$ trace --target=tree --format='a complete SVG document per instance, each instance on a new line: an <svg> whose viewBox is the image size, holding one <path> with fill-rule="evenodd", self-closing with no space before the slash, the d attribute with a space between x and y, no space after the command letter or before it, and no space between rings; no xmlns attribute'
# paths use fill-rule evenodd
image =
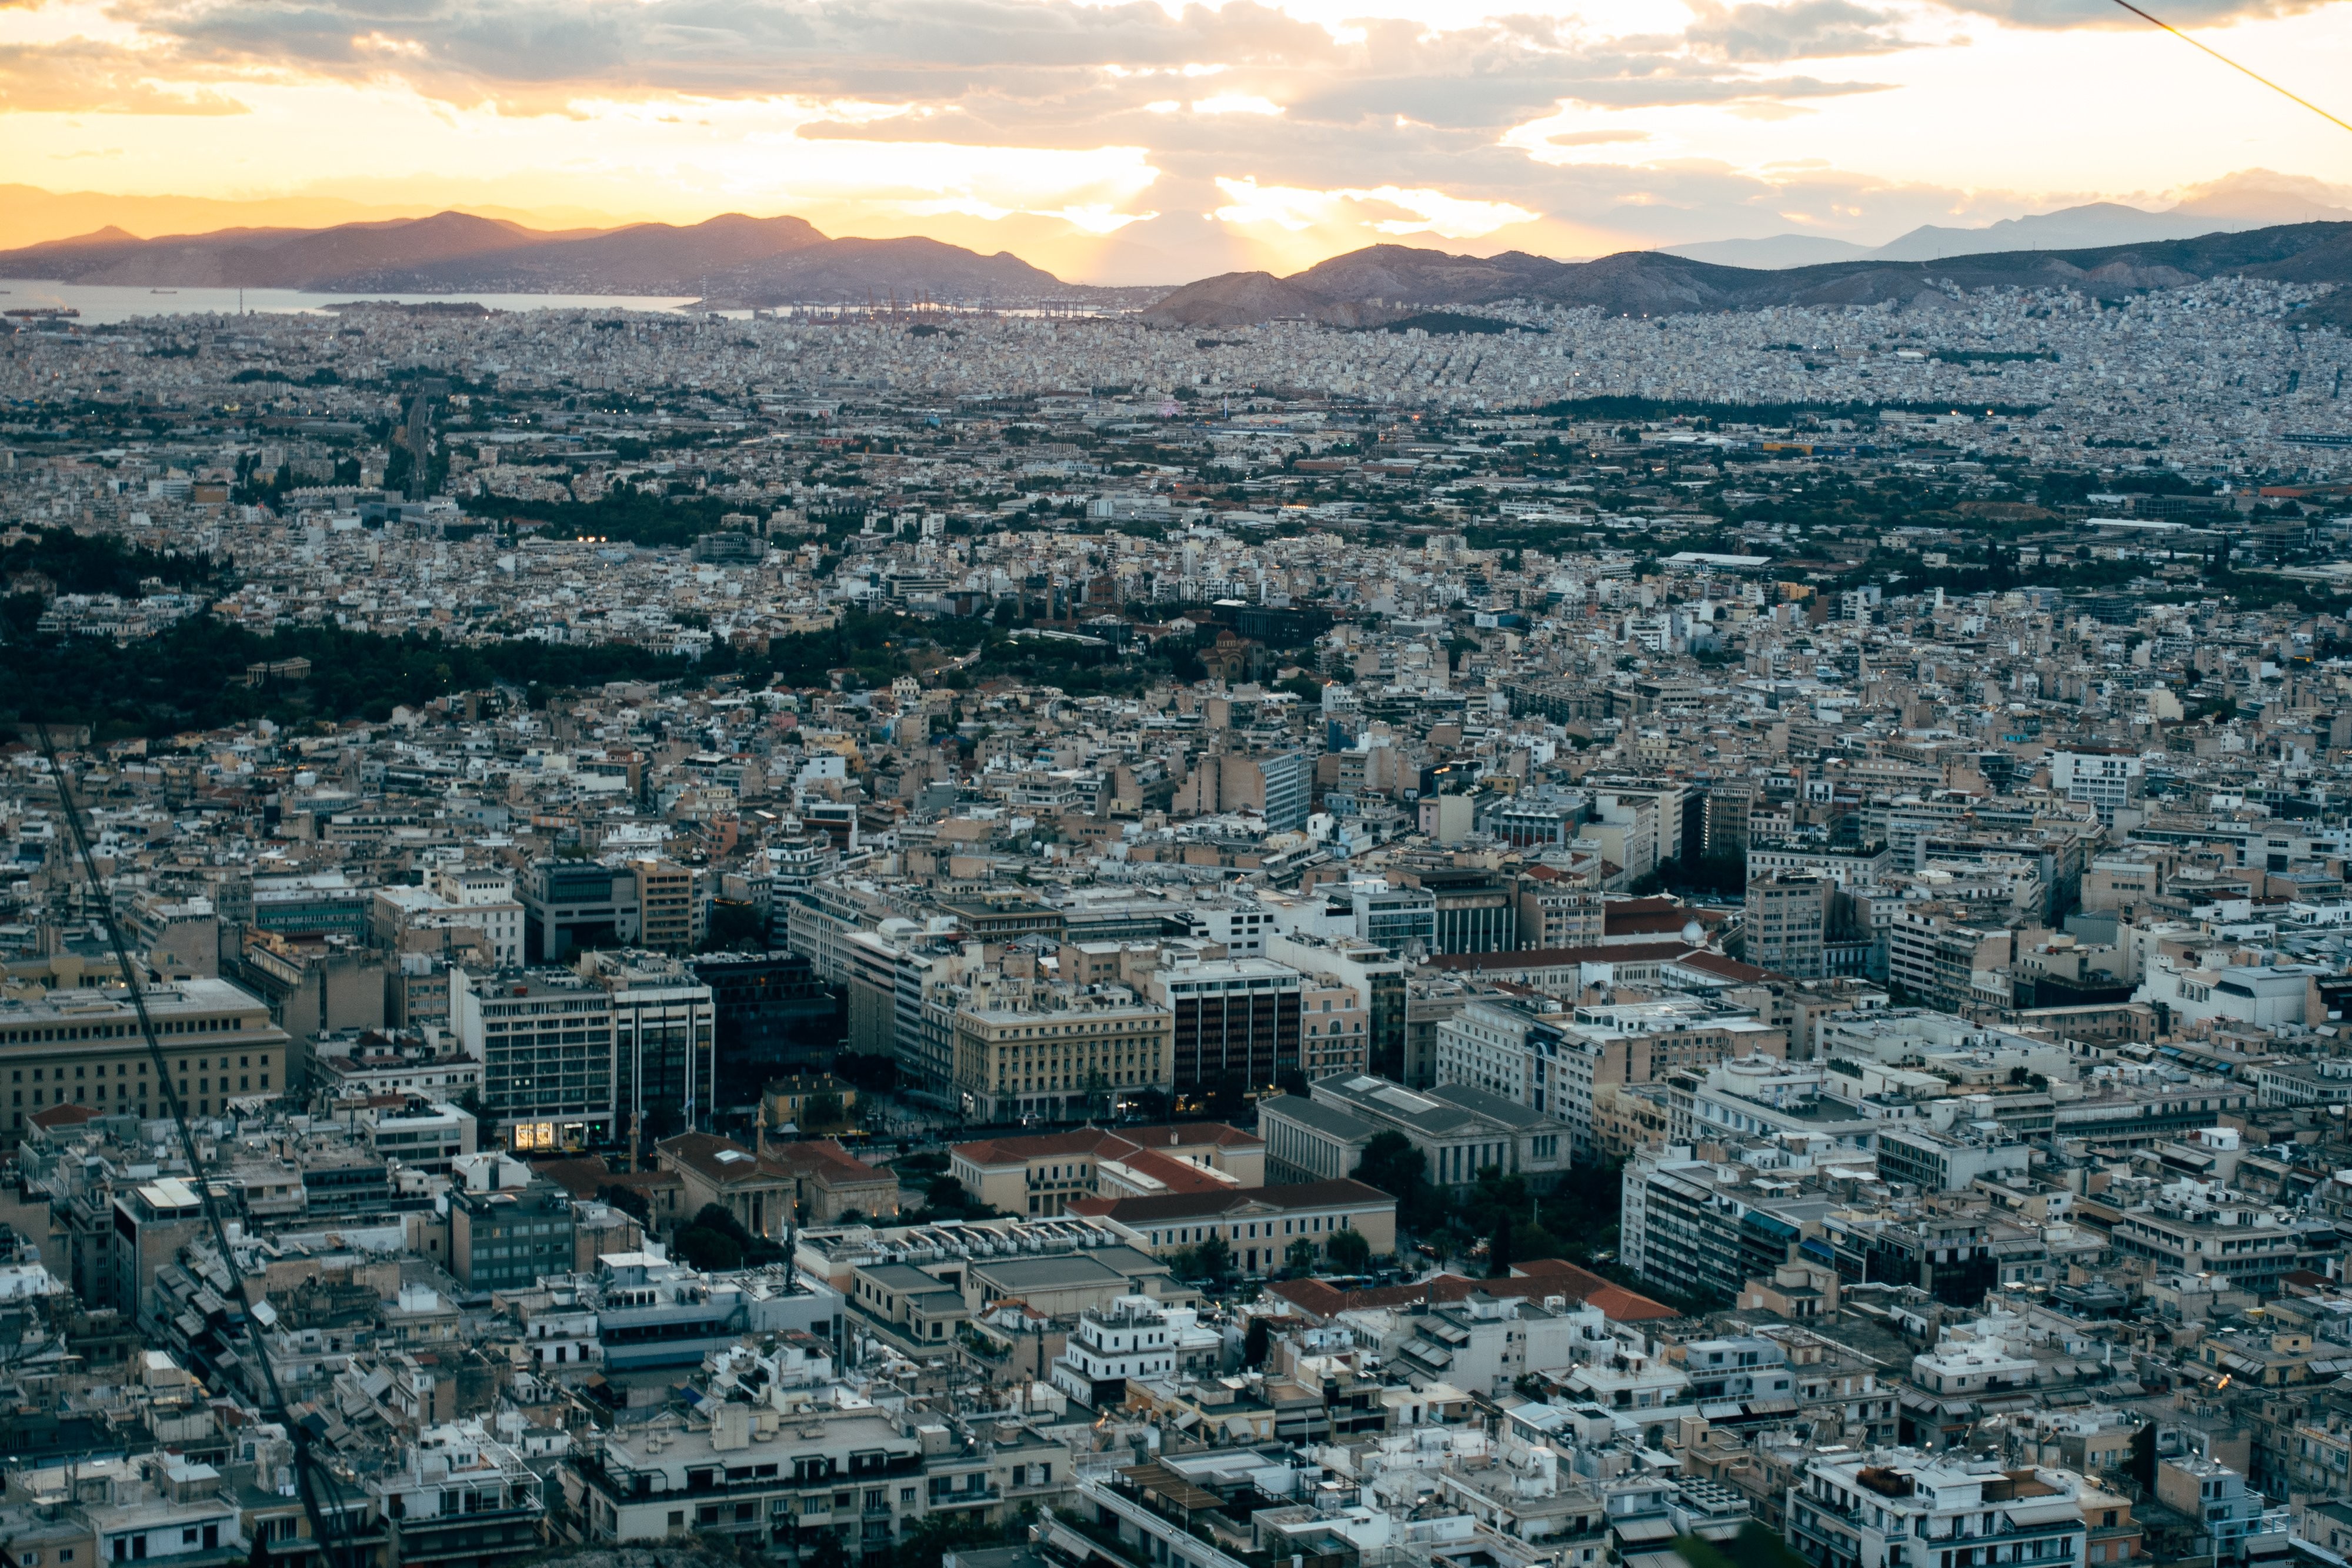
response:
<svg viewBox="0 0 2352 1568"><path fill-rule="evenodd" d="M1230 1247L1221 1237L1213 1237L1190 1250L1191 1271L1195 1278L1213 1280L1222 1279L1232 1271L1233 1255Z"/></svg>
<svg viewBox="0 0 2352 1568"><path fill-rule="evenodd" d="M726 900L714 900L710 909L708 934L704 945L704 951L737 950L766 946L766 926L756 907L748 902Z"/></svg>
<svg viewBox="0 0 2352 1568"><path fill-rule="evenodd" d="M1386 1130L1368 1141L1353 1176L1397 1200L1399 1222L1417 1233L1433 1230L1444 1222L1444 1210L1426 1179L1424 1156L1402 1132Z"/></svg>
<svg viewBox="0 0 2352 1568"><path fill-rule="evenodd" d="M650 1220L650 1204L645 1194L633 1188L610 1184L599 1186L596 1194L598 1199L632 1216L643 1224Z"/></svg>
<svg viewBox="0 0 2352 1568"><path fill-rule="evenodd" d="M1326 1251L1334 1268L1349 1273L1361 1272L1370 1258L1370 1243L1360 1233L1350 1227L1342 1229L1331 1235L1326 1244Z"/></svg>
<svg viewBox="0 0 2352 1568"><path fill-rule="evenodd" d="M681 1228L673 1238L673 1247L682 1260L705 1272L730 1270L741 1267L746 1256L755 1248L756 1241L730 1211L715 1204L706 1205L688 1226Z"/></svg>
<svg viewBox="0 0 2352 1568"><path fill-rule="evenodd" d="M987 1521L983 1512L960 1512L929 1516L908 1524L891 1558L893 1568L937 1568L943 1554L962 1548L988 1547L1002 1544L1005 1533L1003 1527Z"/></svg>
<svg viewBox="0 0 2352 1568"><path fill-rule="evenodd" d="M814 1536L799 1552L801 1568L849 1568L849 1556L837 1534L829 1527L818 1527L810 1533Z"/></svg>
<svg viewBox="0 0 2352 1568"><path fill-rule="evenodd" d="M1312 1273L1318 1260L1317 1245L1310 1239L1302 1237L1293 1241L1286 1250L1285 1258L1286 1267L1294 1274L1303 1276Z"/></svg>
<svg viewBox="0 0 2352 1568"><path fill-rule="evenodd" d="M810 1097L803 1104L801 1120L806 1129L839 1127L846 1120L843 1104L838 1097L829 1093L822 1093Z"/></svg>
<svg viewBox="0 0 2352 1568"><path fill-rule="evenodd" d="M742 1247L740 1244L721 1232L697 1226L681 1230L674 1238L672 1246L675 1256L689 1266L704 1272L723 1272L740 1268L742 1260Z"/></svg>
<svg viewBox="0 0 2352 1568"><path fill-rule="evenodd" d="M1270 1347L1270 1332L1267 1321L1264 1316L1252 1316L1245 1334L1244 1350L1245 1365L1255 1368L1261 1367L1265 1364Z"/></svg>
<svg viewBox="0 0 2352 1568"><path fill-rule="evenodd" d="M1489 1245L1487 1279L1508 1278L1513 1261L1512 1247L1512 1223L1506 1215L1499 1219L1493 1231Z"/></svg>

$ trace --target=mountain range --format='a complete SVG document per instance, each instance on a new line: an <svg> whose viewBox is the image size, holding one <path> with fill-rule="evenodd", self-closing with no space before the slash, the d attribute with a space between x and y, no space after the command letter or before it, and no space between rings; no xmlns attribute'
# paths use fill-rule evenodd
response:
<svg viewBox="0 0 2352 1568"><path fill-rule="evenodd" d="M1877 247L1817 236L1785 234L1761 238L1700 242L1663 247L1672 254L1722 265L1774 269L1853 260L1934 260L1963 256L2031 250L2085 248L2183 238L2295 223L2352 219L2352 210L2334 204L2335 192L2314 182L2249 170L2199 192L2167 210L2153 211L2109 202L2087 204L1968 228L1925 225Z"/></svg>
<svg viewBox="0 0 2352 1568"><path fill-rule="evenodd" d="M2293 225L2189 239L2071 250L2029 250L1923 261L1859 260L1770 269L1726 267L1662 251L1624 252L1587 262L1562 262L1517 252L1480 259L1399 246L1379 246L1338 257L1284 279L1262 272L1229 273L1187 285L1151 305L1143 317L1156 325L1226 328L1289 315L1349 326L1379 325L1433 309L1471 307L1516 300L1635 315L1899 302L1923 309L1945 309L1951 289L2063 287L2105 298L2231 275L2306 283L2352 283L2352 222ZM2352 321L2335 307L2348 293L2330 297L2311 309L2314 321Z"/></svg>
<svg viewBox="0 0 2352 1568"><path fill-rule="evenodd" d="M129 286L278 288L320 292L682 294L731 306L859 302L892 294L1011 301L1072 295L1074 289L1005 251L986 255L919 237L883 239L830 238L799 217L724 215L687 227L649 222L607 230L548 231L454 211L422 218L350 223L320 229L236 228L142 239L114 227L0 253L0 276Z"/></svg>
<svg viewBox="0 0 2352 1568"><path fill-rule="evenodd" d="M2352 221L2311 222L2076 248L2025 248L1927 258L1884 255L1769 268L1727 266L1665 250L1630 251L1574 263L1514 251L1483 258L1399 245L1370 246L1282 278L1263 270L1224 273L1169 290L1071 286L1003 250L989 255L923 237L830 238L799 217L728 215L687 226L646 222L610 229L544 231L503 219L447 211L429 217L349 223L319 229L242 228L142 239L116 228L0 253L0 276L154 288L245 287L359 293L557 293L686 296L729 307L932 300L1013 305L1060 299L1142 309L1145 321L1172 327L1219 329L1292 316L1353 327L1380 327L1420 312L1523 300L1636 315L1889 302L1941 310L1954 289L2062 286L2107 298L2228 274L2316 284L2352 283ZM2316 302L2306 319L2352 326L2352 289ZM2018 222L2010 234L2063 233L2053 214Z"/></svg>

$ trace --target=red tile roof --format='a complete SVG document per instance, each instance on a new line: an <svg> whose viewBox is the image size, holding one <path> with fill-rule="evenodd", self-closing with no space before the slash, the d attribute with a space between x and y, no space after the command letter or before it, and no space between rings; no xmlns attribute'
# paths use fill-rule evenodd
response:
<svg viewBox="0 0 2352 1568"><path fill-rule="evenodd" d="M952 1152L977 1166L1022 1163L1035 1159L1104 1153L1107 1145L1127 1146L1126 1141L1102 1129L1089 1127L1062 1133L984 1140L953 1146Z"/></svg>
<svg viewBox="0 0 2352 1568"><path fill-rule="evenodd" d="M1516 1267L1517 1275L1544 1288L1543 1293L1563 1294L1599 1309L1612 1321L1632 1322L1675 1317L1681 1315L1672 1309L1561 1258L1533 1259Z"/></svg>
<svg viewBox="0 0 2352 1568"><path fill-rule="evenodd" d="M1479 1292L1498 1299L1560 1295L1599 1309L1613 1321L1634 1322L1678 1316L1673 1310L1561 1259L1542 1259L1525 1264L1512 1278L1476 1280L1446 1272L1414 1284L1344 1291L1317 1279L1285 1280L1267 1287L1270 1292L1297 1307L1319 1324L1346 1310L1409 1306L1424 1302L1434 1305L1454 1304Z"/></svg>
<svg viewBox="0 0 2352 1568"><path fill-rule="evenodd" d="M575 1199L593 1200L599 1188L614 1184L614 1174L603 1156L588 1156L535 1163L532 1167L535 1173L557 1184Z"/></svg>
<svg viewBox="0 0 2352 1568"><path fill-rule="evenodd" d="M1228 1192L1234 1190L1230 1180L1220 1180L1192 1164L1147 1148L1115 1155L1106 1154L1104 1158L1114 1158L1127 1169L1157 1181L1172 1193Z"/></svg>
<svg viewBox="0 0 2352 1568"><path fill-rule="evenodd" d="M1741 984L1751 984L1776 977L1774 973L1712 952L1696 951L1675 962L1687 967L1716 974Z"/></svg>
<svg viewBox="0 0 2352 1568"><path fill-rule="evenodd" d="M1580 963L1616 963L1676 960L1698 951L1686 942L1632 942L1616 945L1435 955L1425 960L1426 966L1441 970L1473 972L1562 966Z"/></svg>
<svg viewBox="0 0 2352 1568"><path fill-rule="evenodd" d="M1117 1135L1142 1147L1212 1144L1223 1149L1264 1148L1264 1138L1221 1122L1181 1123L1121 1127Z"/></svg>
<svg viewBox="0 0 2352 1568"><path fill-rule="evenodd" d="M976 1165L1008 1164L1039 1159L1094 1155L1099 1158L1124 1159L1129 1152L1148 1148L1211 1145L1228 1150L1264 1150L1264 1139L1220 1122L1197 1122L1122 1128L1116 1131L1089 1127L1061 1133L983 1140L954 1146L953 1152Z"/></svg>
<svg viewBox="0 0 2352 1568"><path fill-rule="evenodd" d="M1096 1197L1076 1199L1066 1205L1069 1213L1103 1215L1130 1226L1207 1218L1255 1205L1284 1211L1327 1207L1341 1205L1386 1205L1392 1208L1394 1200L1386 1194L1349 1177L1314 1183L1117 1199Z"/></svg>

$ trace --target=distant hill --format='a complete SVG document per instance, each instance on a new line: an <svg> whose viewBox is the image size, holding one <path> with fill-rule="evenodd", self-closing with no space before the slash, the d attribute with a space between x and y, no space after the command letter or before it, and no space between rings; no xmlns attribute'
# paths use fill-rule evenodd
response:
<svg viewBox="0 0 2352 1568"><path fill-rule="evenodd" d="M1785 234L1760 238L1699 242L1660 247L1664 253L1720 265L1763 269L1776 269L1870 258L1874 253L1871 247L1824 237Z"/></svg>
<svg viewBox="0 0 2352 1568"><path fill-rule="evenodd" d="M406 268L384 267L363 274L345 273L325 286L409 292L451 291L700 294L703 277L834 241L797 216L755 218L730 213L690 226L647 223L601 233L466 255Z"/></svg>
<svg viewBox="0 0 2352 1568"><path fill-rule="evenodd" d="M1811 305L1902 302L1943 309L1949 289L2063 286L2108 299L2144 289L2177 287L2218 275L2236 275L2308 283L2352 283L2352 221L2291 225L2192 238L2070 250L2029 250L1918 261L1853 260L1776 269L1727 267L1659 251L1625 252L1582 263L1562 263L1515 252L1484 259L1397 246L1369 247L1282 279L1265 273L1231 274L1187 286L1154 303L1145 319L1171 326L1231 326L1292 314L1349 326L1377 324L1427 310L1485 304L1512 299L1639 315Z"/></svg>
<svg viewBox="0 0 2352 1568"><path fill-rule="evenodd" d="M2352 219L2352 210L2332 205L2311 192L2285 187L2316 184L2251 170L2163 211L2151 211L2116 203L2087 204L1969 228L1925 225L1875 248L1816 236L1785 234L1763 238L1702 242L1662 247L1668 253L1722 265L1777 269L1845 260L1935 260L1961 256L2127 245L2312 222Z"/></svg>
<svg viewBox="0 0 2352 1568"><path fill-rule="evenodd" d="M830 238L798 217L725 215L688 226L645 223L610 230L550 233L456 211L424 218L347 224L322 229L233 229L144 240L113 228L0 253L0 276L135 286L282 288L332 292L548 292L687 295L734 305L855 302L883 297L1009 300L1081 293L1004 251L989 256L919 237L889 239Z"/></svg>
<svg viewBox="0 0 2352 1568"><path fill-rule="evenodd" d="M709 295L715 304L763 307L799 303L858 303L892 298L905 303L919 294L944 300L1014 300L1097 294L1098 290L1076 288L1003 250L989 256L921 237L886 238L842 238L753 261L711 276Z"/></svg>

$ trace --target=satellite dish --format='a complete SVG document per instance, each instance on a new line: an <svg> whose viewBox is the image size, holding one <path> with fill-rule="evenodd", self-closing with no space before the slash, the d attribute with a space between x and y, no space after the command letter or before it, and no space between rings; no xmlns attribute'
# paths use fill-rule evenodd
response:
<svg viewBox="0 0 2352 1568"><path fill-rule="evenodd" d="M1702 923L1694 918L1685 925L1681 932L1681 938L1685 943L1696 946L1703 946L1706 939L1706 932Z"/></svg>

